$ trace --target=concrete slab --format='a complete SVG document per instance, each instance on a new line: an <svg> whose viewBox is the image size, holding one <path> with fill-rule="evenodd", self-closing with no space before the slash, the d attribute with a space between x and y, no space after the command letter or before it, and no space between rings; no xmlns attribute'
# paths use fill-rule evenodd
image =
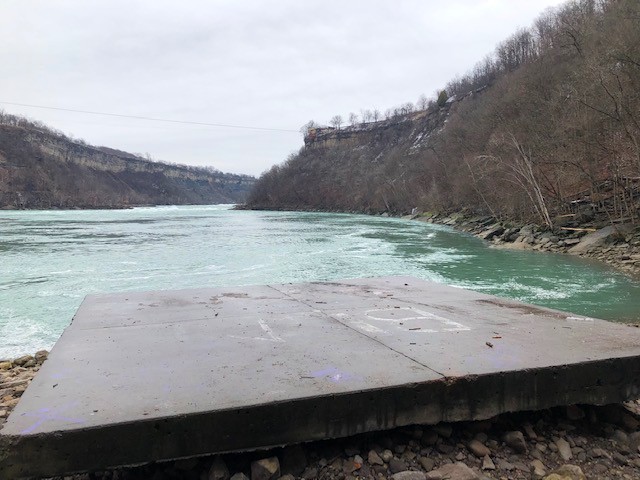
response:
<svg viewBox="0 0 640 480"><path fill-rule="evenodd" d="M263 448L290 443L345 436L410 424L483 419L508 411L532 410L573 403L610 403L640 397L640 329L546 309L406 277L391 277L324 283L132 293L87 297L0 433L0 478L53 475L230 451Z"/></svg>

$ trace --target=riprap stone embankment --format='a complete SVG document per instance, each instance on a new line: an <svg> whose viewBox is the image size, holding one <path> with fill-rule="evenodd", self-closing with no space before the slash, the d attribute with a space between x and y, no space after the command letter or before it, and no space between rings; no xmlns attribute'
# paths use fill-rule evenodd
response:
<svg viewBox="0 0 640 480"><path fill-rule="evenodd" d="M471 216L460 213L448 214L426 213L409 217L417 220L451 226L459 230L470 233L490 243L495 247L550 252L563 253L592 258L602 261L619 270L634 276L640 276L640 227L629 224L613 224L593 223L587 225L565 221L564 225L553 228L546 228L533 224L519 225L506 221L499 221L490 216Z"/></svg>

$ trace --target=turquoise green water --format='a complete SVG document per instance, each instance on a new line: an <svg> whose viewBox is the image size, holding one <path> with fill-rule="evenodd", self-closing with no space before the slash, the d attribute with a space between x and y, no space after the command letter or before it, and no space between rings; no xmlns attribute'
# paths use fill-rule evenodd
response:
<svg viewBox="0 0 640 480"><path fill-rule="evenodd" d="M403 274L518 299L527 302L612 320L640 321L640 285L598 264L567 256L491 249L479 240L444 227L396 219L354 215L307 213L234 211L225 206L187 206L91 211L30 211L0 212L0 359L51 347L67 325L86 293L277 283Z"/></svg>

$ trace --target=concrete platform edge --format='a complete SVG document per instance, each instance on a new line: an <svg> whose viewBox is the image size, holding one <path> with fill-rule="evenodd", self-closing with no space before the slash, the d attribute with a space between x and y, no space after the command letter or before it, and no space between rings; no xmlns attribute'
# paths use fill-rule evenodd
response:
<svg viewBox="0 0 640 480"><path fill-rule="evenodd" d="M59 475L105 468L234 451L256 450L288 444L340 437L409 425L486 419L505 412L536 410L577 403L592 404L616 403L640 397L640 357L633 356L545 368L462 377L338 395L319 396L236 409L193 414L139 422L116 424L100 429L80 429L60 435L53 434L13 437L0 435L0 478L24 478Z"/></svg>

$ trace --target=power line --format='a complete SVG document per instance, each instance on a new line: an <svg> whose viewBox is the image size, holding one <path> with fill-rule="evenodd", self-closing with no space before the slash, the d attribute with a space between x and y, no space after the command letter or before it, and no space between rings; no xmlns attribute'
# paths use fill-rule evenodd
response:
<svg viewBox="0 0 640 480"><path fill-rule="evenodd" d="M212 123L189 121L178 120L157 118L141 116L129 115L101 112L81 110L65 108L37 105L0 101L0 104L36 108L86 114L114 117L135 119L140 120L171 123L194 125L216 127L232 128L241 129L266 131L287 132L300 133L296 130L275 128L247 126L240 125Z"/></svg>

